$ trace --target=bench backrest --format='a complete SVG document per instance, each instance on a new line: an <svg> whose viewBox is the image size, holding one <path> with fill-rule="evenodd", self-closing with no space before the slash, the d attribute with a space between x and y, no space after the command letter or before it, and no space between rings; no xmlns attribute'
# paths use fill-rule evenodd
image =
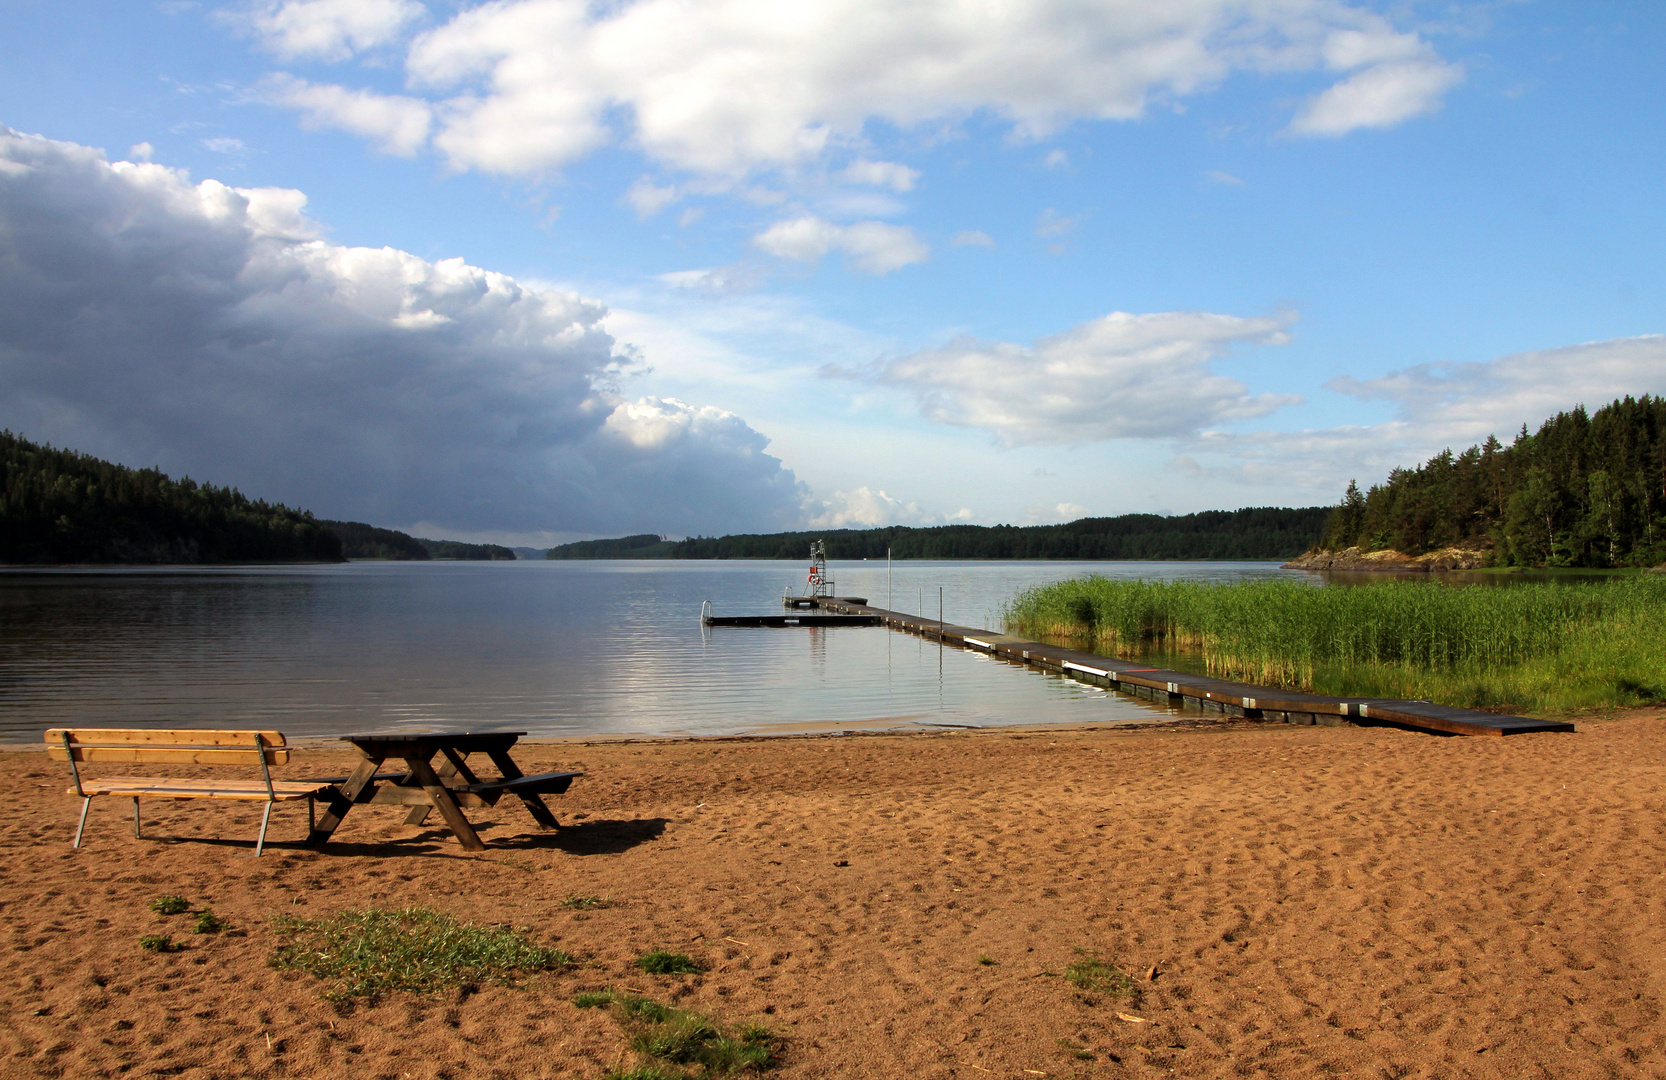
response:
<svg viewBox="0 0 1666 1080"><path fill-rule="evenodd" d="M57 761L224 765L272 765L288 763L289 754L283 734L277 731L223 730L86 728L80 729L50 729L44 734L50 759Z"/></svg>

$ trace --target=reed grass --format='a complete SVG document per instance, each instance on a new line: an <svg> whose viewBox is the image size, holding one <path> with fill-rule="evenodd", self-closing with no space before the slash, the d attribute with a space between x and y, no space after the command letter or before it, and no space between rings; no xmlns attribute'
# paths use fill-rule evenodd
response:
<svg viewBox="0 0 1666 1080"><path fill-rule="evenodd" d="M1452 585L1436 581L1393 581L1341 588L1278 580L1233 583L1115 580L1096 575L1034 588L1018 595L1004 611L1008 631L1129 658L1158 659L1223 678L1342 696L1420 699L1451 705L1540 714L1666 701L1666 577L1640 576L1597 582Z"/></svg>

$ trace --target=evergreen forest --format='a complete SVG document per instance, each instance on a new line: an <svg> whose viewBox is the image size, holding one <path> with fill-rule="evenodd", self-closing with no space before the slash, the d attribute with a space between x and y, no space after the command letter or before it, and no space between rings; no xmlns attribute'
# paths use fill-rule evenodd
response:
<svg viewBox="0 0 1666 1080"><path fill-rule="evenodd" d="M341 539L345 556L351 560L425 561L434 560L491 561L516 559L515 553L509 548L494 544L478 544L447 540L433 540L415 537L400 531L376 527L361 522L339 521L323 521L325 525Z"/></svg>
<svg viewBox="0 0 1666 1080"><path fill-rule="evenodd" d="M340 539L310 514L281 505L250 500L235 489L172 479L157 469L131 469L84 454L34 443L8 432L0 432L0 562L21 564L102 563L340 562L343 557Z"/></svg>
<svg viewBox="0 0 1666 1080"><path fill-rule="evenodd" d="M956 525L922 528L899 526L861 530L845 529L737 535L669 541L653 534L567 544L549 549L547 559L644 558L703 559L807 559L812 540L824 540L829 559L884 559L889 549L895 559L1195 560L1288 559L1312 547L1320 538L1329 510L1323 507L1306 508L1252 508L1174 516L1143 514L1083 519L1065 524L1038 526L992 526Z"/></svg>
<svg viewBox="0 0 1666 1080"><path fill-rule="evenodd" d="M1326 523L1322 547L1331 551L1392 549L1412 556L1449 547L1489 550L1493 565L1605 568L1654 566L1666 560L1666 397L1621 398L1589 415L1583 406L1550 418L1533 434L1525 426L1508 447L1493 437L1456 455L1447 449L1415 469L1398 469L1363 495L1353 483Z"/></svg>
<svg viewBox="0 0 1666 1080"><path fill-rule="evenodd" d="M376 527L360 522L325 520L321 522L341 540L345 557L351 560L363 560L426 561L431 556L421 540L402 532Z"/></svg>

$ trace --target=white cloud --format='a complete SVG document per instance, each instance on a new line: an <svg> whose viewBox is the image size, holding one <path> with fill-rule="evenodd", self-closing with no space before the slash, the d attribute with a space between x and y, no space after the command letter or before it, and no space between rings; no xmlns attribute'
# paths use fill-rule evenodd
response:
<svg viewBox="0 0 1666 1080"><path fill-rule="evenodd" d="M464 8L414 39L404 61L408 85L429 97L441 124L434 143L454 167L535 176L556 170L603 145L629 143L665 167L736 181L752 173L855 158L853 182L905 190L914 180L900 165L880 177L863 155L869 123L936 132L979 114L1009 125L1019 139L1039 138L1077 120L1129 120L1143 115L1149 103L1207 92L1238 72L1358 71L1332 98L1321 96L1304 116L1302 130L1327 131L1392 122L1428 109L1452 81L1426 78L1414 89L1414 64L1447 70L1427 44L1364 7L1333 0L1200 0L1163 4L1042 0L977 6L953 0L806 0L782 6L747 0L660 0L599 4L576 0L499 0ZM420 13L409 0L292 0L258 8L253 22L267 46L282 55L335 58L396 39Z"/></svg>
<svg viewBox="0 0 1666 1080"><path fill-rule="evenodd" d="M1035 235L1043 237L1063 237L1073 231L1080 221L1080 217L1073 217L1058 214L1056 210L1048 208L1040 215L1034 228Z"/></svg>
<svg viewBox="0 0 1666 1080"><path fill-rule="evenodd" d="M428 261L403 251L330 245L304 213L305 195L286 189L236 189L154 164L110 163L96 149L0 130L0 427L132 464L153 465L340 517L390 523L422 521L479 533L769 530L796 524L805 493L766 448L767 439L731 413L653 397L630 399L614 388L631 363L603 327L604 307L571 293L535 287L454 259Z"/></svg>
<svg viewBox="0 0 1666 1080"><path fill-rule="evenodd" d="M891 188L898 193L912 191L920 175L919 171L897 163L859 159L841 172L841 178L850 183Z"/></svg>
<svg viewBox="0 0 1666 1080"><path fill-rule="evenodd" d="M1055 148L1047 154L1043 160L1043 165L1048 168L1059 168L1068 167L1070 163L1069 157L1066 151Z"/></svg>
<svg viewBox="0 0 1666 1080"><path fill-rule="evenodd" d="M911 264L927 261L930 249L910 228L874 221L861 222L848 226L838 226L812 214L776 223L764 232L753 237L752 242L759 250L779 258L813 263L834 250L844 252L856 268L870 274L883 275Z"/></svg>
<svg viewBox="0 0 1666 1080"><path fill-rule="evenodd" d="M1538 421L1581 402L1595 408L1625 394L1666 394L1666 335L1655 334L1517 354L1482 363L1421 365L1374 379L1360 380L1347 376L1332 381L1328 387L1366 401L1393 401L1399 405L1402 419L1444 440L1473 440L1494 432L1506 436L1525 422L1535 427Z"/></svg>
<svg viewBox="0 0 1666 1080"><path fill-rule="evenodd" d="M656 276L659 281L676 289L697 291L715 295L722 295L746 292L755 288L763 281L765 274L760 266L744 263L700 269L667 272Z"/></svg>
<svg viewBox="0 0 1666 1080"><path fill-rule="evenodd" d="M239 139L231 137L214 137L201 140L201 145L212 152L225 155L238 156L244 154L247 149L244 143Z"/></svg>
<svg viewBox="0 0 1666 1080"><path fill-rule="evenodd" d="M884 491L863 486L850 491L836 491L824 501L807 502L805 524L812 528L866 528L897 524L924 525L940 523L938 519L922 511L917 503L903 501L889 495Z"/></svg>
<svg viewBox="0 0 1666 1080"><path fill-rule="evenodd" d="M1205 178L1213 183L1231 186L1243 186L1246 182L1238 177L1221 170L1210 170L1205 173Z"/></svg>
<svg viewBox="0 0 1666 1080"><path fill-rule="evenodd" d="M1238 481L1304 489L1326 499L1336 499L1351 478L1365 486L1382 481L1393 467L1412 467L1446 448L1460 451L1493 435L1508 443L1524 423L1533 431L1546 418L1582 403L1593 410L1625 395L1666 394L1666 335L1647 335L1516 354L1481 363L1422 365L1364 381L1344 376L1329 387L1364 401L1391 402L1398 406L1394 418L1383 423L1291 432L1212 433L1196 441L1194 449L1214 457L1210 468Z"/></svg>
<svg viewBox="0 0 1666 1080"><path fill-rule="evenodd" d="M280 73L267 77L260 85L260 92L269 102L300 110L306 127L340 129L372 140L382 152L402 156L415 155L427 141L432 119L429 106L419 99L394 95L384 95L332 85L314 84L288 74Z"/></svg>
<svg viewBox="0 0 1666 1080"><path fill-rule="evenodd" d="M130 147L128 154L130 159L137 162L149 162L154 154L154 147L149 142L140 142Z"/></svg>
<svg viewBox="0 0 1666 1080"><path fill-rule="evenodd" d="M951 246L960 247L972 246L977 247L992 247L996 246L994 239L987 234L979 230L961 230L954 235L950 241Z"/></svg>
<svg viewBox="0 0 1666 1080"><path fill-rule="evenodd" d="M677 189L673 186L661 186L653 184L646 176L637 180L626 193L625 198L636 212L639 219L645 219L654 215L677 200L679 196Z"/></svg>
<svg viewBox="0 0 1666 1080"><path fill-rule="evenodd" d="M239 21L256 36L264 48L286 59L304 58L336 62L349 58L352 54L397 40L405 29L424 15L424 7L413 0L268 0L252 4Z"/></svg>
<svg viewBox="0 0 1666 1080"><path fill-rule="evenodd" d="M1415 60L1373 66L1325 90L1311 101L1291 123L1290 130L1300 135L1339 136L1361 128L1392 127L1410 118L1439 109L1444 94L1463 80L1462 67L1433 60Z"/></svg>
<svg viewBox="0 0 1666 1080"><path fill-rule="evenodd" d="M1007 445L1077 445L1111 439L1177 437L1229 420L1265 415L1302 399L1285 395L1251 395L1243 382L1211 373L1208 365L1237 346L1287 343L1289 317L1246 318L1206 313L1131 314L1116 312L1028 346L964 338L884 364L871 374L878 381L912 390L928 418L941 423L986 429Z"/></svg>

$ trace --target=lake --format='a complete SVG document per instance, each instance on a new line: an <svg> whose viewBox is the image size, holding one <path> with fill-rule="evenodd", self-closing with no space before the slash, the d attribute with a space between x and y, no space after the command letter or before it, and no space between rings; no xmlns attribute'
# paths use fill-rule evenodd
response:
<svg viewBox="0 0 1666 1080"><path fill-rule="evenodd" d="M285 566L30 569L0 571L0 742L35 742L48 726L275 727L294 737L429 727L526 730L535 736L733 734L912 724L976 726L1070 722L1149 722L1169 709L882 628L702 629L701 601L711 600L719 614L777 613L785 589L803 590L807 561L523 561L493 563L431 562ZM1228 581L1262 577L1315 578L1268 563L910 562L893 564L889 582L884 562L830 562L838 593L936 618L941 590L944 619L998 630L1006 601L1031 585L1083 575Z"/></svg>

